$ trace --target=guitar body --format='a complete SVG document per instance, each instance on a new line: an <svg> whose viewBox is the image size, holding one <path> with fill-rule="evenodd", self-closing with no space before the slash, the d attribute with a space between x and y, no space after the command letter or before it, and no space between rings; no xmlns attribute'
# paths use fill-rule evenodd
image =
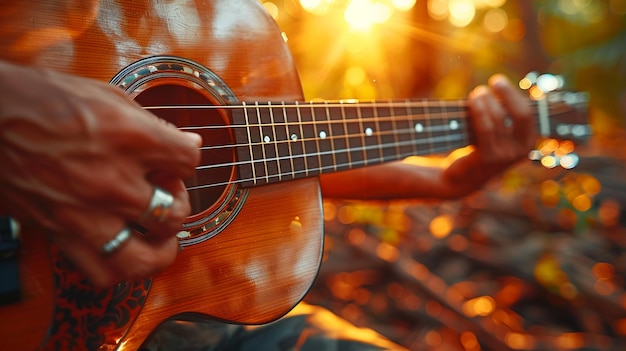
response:
<svg viewBox="0 0 626 351"><path fill-rule="evenodd" d="M19 255L22 300L0 307L0 350L65 349L137 350L151 331L170 316L207 316L216 320L249 324L266 323L281 317L303 298L316 276L323 251L323 223L319 182L315 177L247 189L228 184L209 194L209 200L192 197L194 212L185 228L189 236L180 238L183 249L172 267L152 279L139 282L124 282L112 289L100 290L91 287L54 248L48 245L45 234L24 228ZM0 19L0 58L12 62L51 69L108 82L134 62L161 55L183 58L208 68L224 87L222 94L205 91L202 85L183 74L172 77L165 73L136 89L126 91L143 104L184 104L193 99L214 104L242 101L301 101L303 97L299 79L289 52L275 23L256 0L228 0L171 2L162 0L118 1L5 1ZM223 111L188 117L169 113L165 117L181 127L203 118L215 119L209 125L228 125L227 115ZM199 174L198 178L215 176L233 182L237 173L234 168L224 172ZM232 132L222 131L220 135L203 135L203 140L222 139L232 142ZM235 161L234 152L221 156Z"/></svg>

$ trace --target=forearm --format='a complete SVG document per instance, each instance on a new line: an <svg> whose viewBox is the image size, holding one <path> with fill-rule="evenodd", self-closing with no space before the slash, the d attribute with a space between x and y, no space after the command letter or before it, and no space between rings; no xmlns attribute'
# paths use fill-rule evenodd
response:
<svg viewBox="0 0 626 351"><path fill-rule="evenodd" d="M321 176L321 184L323 196L327 198L361 199L368 200L413 199L417 198L426 199L449 199L459 197L471 192L476 187L468 185L464 186L464 181L459 181L460 184L451 184L456 178L449 173L455 168L447 168L450 159L413 157L402 161Z"/></svg>
<svg viewBox="0 0 626 351"><path fill-rule="evenodd" d="M323 195L328 198L360 199L367 200L415 199L453 199L465 196L479 189L492 178L511 165L511 162L485 164L478 160L479 155L470 147L465 149L460 149L444 158L411 157L399 162L325 175L320 178Z"/></svg>
<svg viewBox="0 0 626 351"><path fill-rule="evenodd" d="M323 197L330 198L372 200L380 200L443 197L441 193L444 189L438 184L442 171L439 167L419 167L403 162L396 162L388 164L320 176Z"/></svg>
<svg viewBox="0 0 626 351"><path fill-rule="evenodd" d="M529 100L502 76L494 76L489 82L489 86L479 86L470 93L468 100L475 141L474 145L459 149L442 159L429 159L417 157L409 157L403 161L334 174L321 176L322 191L325 196L358 199L397 199L426 198L449 199L464 196L480 188L492 177L526 156L535 141L535 132Z"/></svg>

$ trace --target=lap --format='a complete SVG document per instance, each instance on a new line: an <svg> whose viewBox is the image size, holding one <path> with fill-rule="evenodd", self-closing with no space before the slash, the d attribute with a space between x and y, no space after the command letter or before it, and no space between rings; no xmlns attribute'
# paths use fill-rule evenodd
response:
<svg viewBox="0 0 626 351"><path fill-rule="evenodd" d="M371 329L357 327L344 320L322 307L301 303L284 317L270 324L259 326L242 326L203 320L196 316L190 315L168 321L155 330L143 345L142 350L149 351L181 350L190 351L244 351L248 350L261 351L266 350L281 351L285 350L319 351L324 350L359 351L404 350L403 348L393 343Z"/></svg>

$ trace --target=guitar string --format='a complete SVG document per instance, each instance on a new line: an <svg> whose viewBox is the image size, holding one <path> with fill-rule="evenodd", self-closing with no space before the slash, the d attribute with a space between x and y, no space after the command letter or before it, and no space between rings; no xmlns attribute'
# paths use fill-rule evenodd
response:
<svg viewBox="0 0 626 351"><path fill-rule="evenodd" d="M143 109L150 110L192 109L209 110L217 110L221 109L230 110L235 110L256 108L265 109L272 109L283 108L296 110L304 108L352 108L356 109L385 107L391 109L401 109L430 108L435 107L444 109L451 108L460 108L464 110L469 109L469 101L460 99L458 100L433 100L425 99L423 100L391 100L386 102L355 100L344 100L325 102L319 102L313 101L298 103L299 102L291 103L267 101L259 101L251 103L242 102L239 104L236 103L228 105L162 105L144 106ZM531 100L531 104L536 108L539 104L539 100ZM549 105L549 108L555 109L555 105ZM581 103L573 103L577 106Z"/></svg>
<svg viewBox="0 0 626 351"><path fill-rule="evenodd" d="M411 150L398 155L394 153L392 159L398 159L413 155L423 154L426 150L429 154L452 150L452 146L459 147L467 145L465 137L461 136L452 139L449 135L444 135L437 137L432 137L428 140L417 138L413 138L397 143L393 142L380 145L366 145L354 148L336 149L332 150L320 151L313 153L304 153L294 157L304 160L310 157L318 157L340 153L366 152L372 150L386 149L400 147L410 146ZM270 183L269 178L278 179L285 177L295 178L300 174L304 173L317 172L321 173L338 168L344 169L345 168L355 167L369 163L379 163L387 159L382 155L381 156L372 158L364 158L363 160L334 164L326 166L322 165L299 170L291 170L288 172L281 172L274 174L267 174L262 177L250 178L241 178L236 180L223 183L215 183L188 187L187 190L195 190L232 184L251 182L264 178ZM255 163L271 163L275 162L277 163L291 157L278 155L275 157L267 157L261 160L241 161L198 167L202 169L228 167L246 165L254 167ZM421 152L420 153L416 147L428 143L432 144L428 149ZM464 141L462 145L452 144L460 141ZM441 146L432 146L434 143ZM319 140L321 138L310 138Z"/></svg>
<svg viewBox="0 0 626 351"><path fill-rule="evenodd" d="M289 121L274 123L239 124L225 125L190 126L179 127L180 130L188 131L201 130L214 130L240 128L247 128L251 126L289 125L304 125L333 124L340 124L346 122L351 123L363 123L374 122L383 119L390 121L406 118L406 121L411 121L411 117L421 116L417 114L398 115L379 117L369 117L358 119L351 119L349 118L345 121L342 119L337 120L333 119L303 121L301 122ZM454 113L450 112L430 113L427 118L422 117L424 120L429 119L437 119L438 116L445 116L440 119L467 118L467 111L455 111ZM190 109L189 106L181 105L176 105L174 109L182 110ZM208 110L216 110L223 109L223 107L212 107L212 105L207 105L205 109ZM158 109L147 107L143 108L147 110L156 110ZM197 105L190 105L195 109L199 109ZM172 110L174 107L169 107L168 110Z"/></svg>
<svg viewBox="0 0 626 351"><path fill-rule="evenodd" d="M357 120L321 120L297 122L289 122L291 121L268 123L262 123L243 125L238 124L232 125L194 126L178 127L178 129L183 131L206 130L212 131L219 130L229 130L241 128L257 128L261 129L266 128L287 127L291 126L308 125L314 126L319 125L328 125L331 129L333 124L340 124L347 123L354 124L374 121L374 118L364 118L364 122ZM204 146L199 149L203 151L208 151L241 147L264 144L264 142L260 141L258 142L252 142L244 144L231 144ZM356 133L342 135L338 136L334 135L327 136L326 138L334 138L338 139L364 136L363 131ZM401 118L414 116L414 114L409 115L401 115L387 116L386 120L397 124ZM459 111L455 114L448 114L447 120L457 118L465 120L467 117L466 113ZM319 140L319 137L309 138L305 138L301 135L296 141L302 142ZM288 144L294 141L290 139L282 139L280 140L272 140L271 143L283 143ZM566 112L549 113L552 117L568 113ZM214 109L223 108L217 106L209 105L206 109ZM189 106L177 105L175 109L185 109ZM399 122L415 122L408 119L403 119ZM394 133L394 131L387 131L387 133ZM384 133L379 131L374 132L375 133ZM199 106L193 105L194 109ZM422 133L428 131L424 130Z"/></svg>
<svg viewBox="0 0 626 351"><path fill-rule="evenodd" d="M352 147L337 149L322 150L311 153L305 153L288 156L286 155L283 156L279 155L275 157L266 157L261 160L239 161L228 163L223 163L208 165L204 165L196 167L196 170L204 170L225 167L237 166L254 163L280 161L291 158L305 158L317 156L323 156L335 153L340 153L351 154L357 152L364 152L381 149L388 149L397 147L412 146L419 146L423 144L432 142L441 144L444 143L458 142L460 140L466 140L462 132L456 135L445 135L437 137L431 137L430 140L418 139L409 139L399 142L383 143L372 145L362 145L358 147ZM338 166L348 166L349 164L338 164ZM255 146L261 146L266 144L255 144ZM323 139L316 138L319 142ZM313 138L308 140L313 142Z"/></svg>
<svg viewBox="0 0 626 351"><path fill-rule="evenodd" d="M237 148L238 147L253 147L263 145L274 145L277 147L282 144L292 144L295 142L303 143L327 140L331 142L358 137L364 140L371 137L380 137L392 134L395 136L407 136L411 138L423 134L441 132L453 129L440 122L437 127L432 128L424 127L424 130L417 132L412 126L404 129L390 130L380 131L382 130L371 131L371 134L361 131L358 133L350 133L344 129L344 134L340 135L334 135L331 133L332 125L337 125L345 123L357 123L361 124L374 122L378 119L373 117L371 118L362 118L358 121L334 120L315 120L299 122L291 122L287 121L262 123L243 125L232 125L201 127L203 129L209 129L214 130L221 129L244 128L258 128L259 134L259 141L250 141L244 144L230 144L205 146L201 147L201 151L212 151ZM300 125L323 126L328 127L329 131L323 131L327 134L323 139L317 135L309 138L300 135L296 140L290 139L290 134L279 140L274 139L269 141L263 140L263 129L272 129L272 133L279 127L299 126ZM446 120L454 120L459 119L462 121L458 124L458 128L463 128L463 121L467 117L465 112L461 111L457 111L457 113L448 113ZM410 123L415 122L408 119L399 121L403 117L410 117L415 115L402 115L396 114L393 119L386 118L388 123L391 119L397 124L400 122ZM348 150L346 152L363 151L362 147L356 149ZM200 128L192 128L182 127L181 130L196 130ZM317 154L305 154L304 157L309 157ZM433 113L431 116L445 114L443 113ZM224 164L224 166L238 165L236 164ZM176 106L180 109L184 109L184 106ZM199 169L206 168L201 166ZM381 118L378 118L379 124ZM444 121L443 118L438 121Z"/></svg>
<svg viewBox="0 0 626 351"><path fill-rule="evenodd" d="M258 101L250 103L241 103L241 105L236 103L228 105L187 105L186 108L211 109L233 109L254 108L258 107L265 108L292 108L294 109L314 107L334 107L338 108L342 107L367 108L381 107L396 108L414 108L428 106L442 107L442 103L446 104L446 107L466 107L469 105L467 101L462 99L454 100L433 100L425 99L423 100L395 100L384 102L361 100L345 100L322 102L312 101L299 103L297 102L291 103L271 101ZM183 105L160 105L156 106L148 106L143 108L152 109L175 109Z"/></svg>
<svg viewBox="0 0 626 351"><path fill-rule="evenodd" d="M313 172L318 172L323 173L324 171L337 167L334 165L326 166L316 167L303 170L291 171L287 173L280 173L263 176L268 179L267 183L271 183L268 178L280 178L284 176L293 176L293 180L297 174ZM196 190L213 187L222 186L229 184L245 183L256 180L253 178L243 178L234 181L230 181L223 183L215 183L189 187L188 190ZM320 153L306 154L298 155L303 159L307 157L323 155L334 152L348 152L361 151L374 148L380 148L374 144L373 146L363 146L358 148L337 150L332 150ZM369 162L377 163L386 159L370 158L355 162L339 164L339 167L350 166L354 167L366 164ZM286 157L280 157L276 158L272 158L259 161L249 161L216 165L219 167L229 167L247 163L253 166L255 162L279 161ZM428 153L434 153L451 150L450 146L442 147L431 147ZM413 155L420 154L413 150L397 156L398 159ZM414 139L407 141L410 146L415 146L424 141L420 139ZM395 147L396 143L379 146L384 148ZM442 137L446 144L452 142L448 136ZM415 134L411 131L411 135ZM313 139L320 139L318 138L310 138ZM465 144L458 146L465 146ZM439 140L434 141L439 142Z"/></svg>
<svg viewBox="0 0 626 351"><path fill-rule="evenodd" d="M357 152L366 152L372 150L380 150L392 148L401 148L409 146L411 150L396 156L398 159L419 153L415 147L425 143L424 139L416 138L419 134L430 134L452 130L444 126L438 128L426 129L417 133L413 127L389 131L377 131L369 135L363 132L340 135L330 135L323 138L317 136L310 138L302 138L297 140L304 150L306 148L305 143L336 140L345 140L348 145L347 138L379 136L393 134L404 137L403 141L383 144L379 143L372 145L362 145L358 147L350 147L323 151L319 150L313 153L303 153L294 157L304 160L310 157L320 157L337 153L344 153L348 155ZM327 166L312 167L300 170L291 169L287 172L280 172L273 174L267 174L263 177L243 178L233 181L188 187L188 190L195 190L232 184L251 182L264 178L269 182L269 178L278 179L285 177L295 178L302 173L319 172L338 168L353 167L369 163L378 163L386 159L382 155L375 158L365 158L355 162L337 163ZM278 151L276 157L264 157L260 160L240 161L200 166L196 169L201 170L246 165L254 167L255 163L279 162L288 159L292 160L294 156L281 156ZM259 146L283 144L291 144L295 141L286 139L267 142L261 141L227 146L231 148L238 146L250 147ZM430 142L450 144L459 140L453 136L445 135L433 138ZM281 122L253 125L261 127L273 128L287 124L297 125L306 123L289 123ZM327 126L334 123L343 123L343 120L326 120L322 121L308 121L309 124L321 124ZM433 153L451 149L449 146L435 148L431 146L428 152ZM457 129L464 130L464 124L462 120ZM455 116L463 120L466 114L462 113Z"/></svg>
<svg viewBox="0 0 626 351"><path fill-rule="evenodd" d="M303 104L265 105L178 105L156 106L147 106L142 108L149 111L158 110L217 110L224 109L228 110L249 109L253 106L256 109L292 108L296 110L306 107L322 108L326 105L330 107L353 107L352 103L344 104L337 103L335 104L307 103ZM342 119L338 120L333 119L321 120L315 120L299 122L292 122L288 121L276 123L241 124L198 126L192 126L178 127L179 130L188 131L217 130L223 129L232 130L230 129L257 127L266 127L274 125L292 125L309 124L314 126L321 124L357 123L376 122L376 117L368 117L370 118L354 119L350 118L346 120ZM424 122L433 120L438 116L444 116L443 119L462 118L468 118L466 109L451 112L447 111L426 113L414 113L398 115L392 113L390 116L378 117L379 121L382 118L393 122L403 118L409 119L416 116L423 116ZM390 103L383 104L379 103L371 103L371 107L384 105L389 106L396 106L396 108L410 108L416 104L412 103L405 106L400 106L396 104ZM562 114L567 114L567 112L555 113L553 107L549 106L550 116L553 117ZM459 104L453 107L467 108L467 104L459 100Z"/></svg>
<svg viewBox="0 0 626 351"><path fill-rule="evenodd" d="M328 130L323 130L326 134L325 138L319 137L319 131L314 138L307 138L301 135L296 137L297 139L291 139L293 134L287 135L279 140L273 139L269 141L260 140L256 142L252 141L250 143L242 144L215 145L208 147L203 147L202 150L213 150L225 148L272 143L283 143L287 144L296 141L311 141L327 139L341 139L364 136L372 136L392 134L396 132L401 132L404 130L388 130L372 129L370 134L366 131L360 131L357 133L347 131L343 128L344 133L340 135L336 135L332 134L333 127L347 123L353 124L369 123L370 119L365 119L365 122L355 121L329 120L324 121L282 122L277 122L259 123L243 125L229 125L217 126L208 129L213 130L217 130L224 129L228 130L236 128L257 128L260 132L266 129L273 129L272 134L276 128L287 130L290 127L297 127L303 125L328 127ZM423 132L414 132L417 134L429 132L439 132L446 128L444 123L438 123L437 127L429 130L424 127ZM455 117L450 117L451 120L462 120L458 121L459 127L467 117L464 115L460 114ZM407 120L395 121L395 123L403 122L407 123L416 121ZM181 126L180 130L199 130L197 129L189 129ZM415 130L415 124L405 130ZM266 135L258 135L262 139ZM393 120L389 120L383 121L388 123ZM443 118L438 121L445 121Z"/></svg>
<svg viewBox="0 0 626 351"><path fill-rule="evenodd" d="M285 121L263 123L245 124L220 125L202 126L191 126L179 127L179 130L186 131L203 131L230 130L242 128L259 128L259 131L272 128L272 134L277 126L286 130L291 126L300 126L302 125L314 127L322 125L331 129L336 125L347 123L352 125L357 124L363 124L381 122L399 123L406 122L426 122L422 120L414 120L410 117L421 116L417 113L409 114L395 114L391 116L362 118L358 120L350 118L348 119L331 119L303 121L297 122L285 120ZM252 108L257 109L256 105L240 106L220 106L208 105L204 106L196 105L161 106L162 108L170 110L175 109L181 110L190 109L198 109L203 108L207 110L216 110L224 108ZM434 112L427 115L431 119L440 121L456 119L466 119L467 115L466 111L444 112ZM262 141L256 143L216 145L202 147L201 151L208 151L267 143ZM351 134L346 133L342 136L327 136L327 138L347 138L362 135L353 133ZM296 136L297 141L315 141L320 138L312 138L304 139L304 135ZM271 109L282 108L282 106L274 105L270 106L264 105L258 105L258 108ZM269 142L288 143L294 142L292 139L282 139L277 141L274 139ZM143 107L148 110L155 110L161 107ZM290 105L299 107L309 106L309 104L304 105ZM334 106L340 106L343 104L337 104ZM331 118L327 114L326 118ZM437 118L440 116L445 116L442 118ZM286 137L291 138L291 134Z"/></svg>
<svg viewBox="0 0 626 351"><path fill-rule="evenodd" d="M299 174L309 174L312 172L320 172L314 174L317 175L322 174L326 171L334 170L336 165L329 165L325 166L321 166L284 173L269 175L266 177L272 179L276 178L277 180L284 176L295 176L288 179L299 179L294 175ZM256 178L243 178L230 181L192 186L187 187L186 190L191 191L223 186L234 184L243 184L249 182L253 182ZM373 163L376 164L387 160L383 158L372 158L365 160L354 161L350 164L345 163L341 166L356 167ZM433 153L437 153L451 150L447 147L438 147L430 151ZM417 155L413 152L407 152L398 155L398 160L407 157ZM269 181L263 184L270 184L273 182ZM266 178L265 176L259 177L256 179Z"/></svg>
<svg viewBox="0 0 626 351"><path fill-rule="evenodd" d="M287 173L281 172L271 175L266 175L265 178L282 178L282 176L290 176L290 179L296 178L297 174L304 172L323 172L329 168L333 169L346 167L353 167L370 162L377 163L386 159L382 156L378 158L370 158L353 162L323 166L305 170L292 170ZM277 126L283 126L287 129L288 125L308 124L329 126L333 124L351 122L344 119L336 120L328 119L322 121L316 120L297 123L289 121L247 125L209 126L211 129L241 127L247 128L258 127L260 131L263 127L275 128ZM298 155L296 157L304 159L313 156L318 156L336 152L344 152L349 155L354 152L376 149L380 150L391 147L396 148L403 146L407 141L400 143L395 142L382 145L369 145L352 148L342 149ZM230 167L248 163L253 167L255 162L277 162L291 157L279 156L257 161L253 160L211 165L199 166L197 170L220 167ZM348 104L331 104L327 104L263 105L255 104L254 109L276 109L286 108L290 106L298 108L304 107L323 108L330 106L339 107L352 106ZM204 106L194 105L187 106L176 105L174 106L162 106L168 109L205 109L246 108L246 106L222 106L208 105ZM346 139L352 137L361 137L367 133L360 132L347 135L307 138L297 139L304 146L304 142L334 139ZM409 129L382 132L378 131L366 136L370 137L375 136L379 137L384 134L394 134L394 138L403 133L415 136L416 132L410 128ZM189 187L188 190L193 190L210 187L222 186L228 184L255 181L251 179L239 179L234 181ZM466 111L456 111L452 113L445 111L439 113L447 116L447 120L457 118L466 119L467 115ZM393 122L404 117L411 117L417 114L397 115L392 114L392 116L384 116L385 122ZM432 148L429 152L434 153L442 151L450 151L449 147ZM256 146L269 144L267 142L258 142L245 144L240 146ZM289 143L294 141L288 140L273 140L270 144ZM212 149L223 148L232 148L240 145L213 146ZM360 119L361 124L363 120L379 122L379 117ZM415 154L415 151L401 155L396 155L397 159ZM453 141L449 136L443 136L444 141L448 144ZM559 112L550 116L568 113L566 112ZM409 145L414 147L418 145L409 142ZM398 106L387 102L387 106ZM427 133L426 129L419 134ZM371 105L381 106L381 103ZM146 109L155 109L154 106ZM326 118L330 118L327 113ZM432 117L433 113L428 115ZM410 120L402 120L407 122Z"/></svg>
<svg viewBox="0 0 626 351"><path fill-rule="evenodd" d="M293 177L288 179L297 179L297 175L304 173L308 174L311 172L320 172L314 174L316 175L321 174L328 170L332 170L337 167L334 165L325 166L321 166L303 170L298 170L280 174L268 175L266 178L279 179L283 176L291 176ZM243 178L232 181L223 182L192 186L188 187L187 190L198 190L215 187L224 186L231 184L242 184L248 182L253 182L255 178ZM349 163L344 163L339 166L356 167L365 165L369 162L377 163L386 161L385 158L375 158L366 160L353 161ZM450 145L435 147L428 151L430 154L434 154L451 150ZM396 159L398 160L403 158L421 154L412 150L407 152L396 155ZM420 141L419 138L411 141L415 143ZM384 147L395 146L395 143L390 144ZM302 159L308 156L302 155ZM254 161L246 161L249 163ZM256 161L260 163L264 161ZM267 183L273 183L268 181Z"/></svg>

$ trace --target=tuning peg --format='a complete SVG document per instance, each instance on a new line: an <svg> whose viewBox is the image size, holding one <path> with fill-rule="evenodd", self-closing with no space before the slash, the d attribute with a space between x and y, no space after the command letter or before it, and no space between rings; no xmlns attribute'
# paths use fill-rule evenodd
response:
<svg viewBox="0 0 626 351"><path fill-rule="evenodd" d="M550 74L540 74L536 72L529 72L519 83L520 88L527 90L537 109L537 122L539 134L545 138L556 138L560 140L571 140L575 142L585 142L592 134L592 128L588 121L587 110L589 95L585 92L574 92L564 91L565 81L562 76Z"/></svg>

